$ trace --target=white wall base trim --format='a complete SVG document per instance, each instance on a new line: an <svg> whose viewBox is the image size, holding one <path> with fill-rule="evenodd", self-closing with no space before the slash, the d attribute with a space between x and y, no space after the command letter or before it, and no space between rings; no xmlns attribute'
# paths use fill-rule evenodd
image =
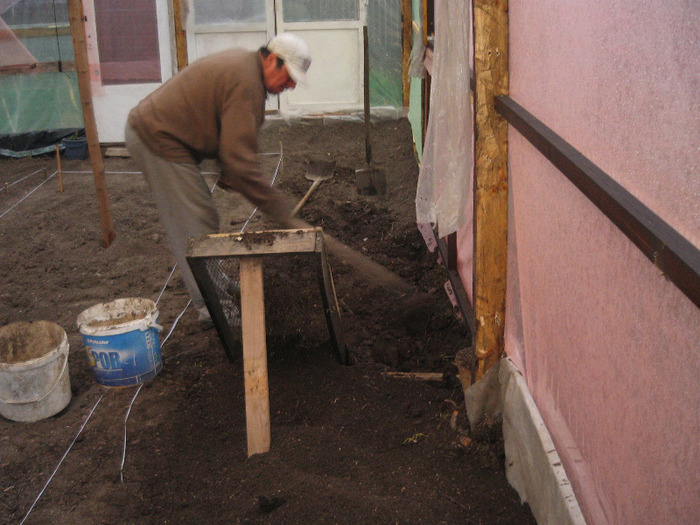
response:
<svg viewBox="0 0 700 525"><path fill-rule="evenodd" d="M473 426L485 413L502 414L505 447L507 479L519 494L522 502L528 502L538 525L585 525L585 520L549 433L521 373L510 359L504 357L498 365L489 370L482 380L465 390L465 400L469 420Z"/></svg>

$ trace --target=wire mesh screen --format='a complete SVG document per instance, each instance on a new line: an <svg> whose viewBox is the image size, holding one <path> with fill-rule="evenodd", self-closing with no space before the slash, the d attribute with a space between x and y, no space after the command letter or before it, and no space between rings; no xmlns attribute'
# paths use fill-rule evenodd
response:
<svg viewBox="0 0 700 525"><path fill-rule="evenodd" d="M254 325L242 326L240 308L241 293L240 289L241 257L253 256L257 257L268 256L271 265L291 255L293 259L310 258L309 262L296 261L306 270L315 268L324 314L331 339L333 350L340 363L348 364L349 356L343 340L340 316L332 275L323 243L323 234L320 228L297 230L267 230L233 234L211 235L189 241L187 257L188 263L196 280L228 357L236 361L242 354L242 333L247 329L259 329ZM301 277L293 281L295 286L305 286ZM292 267L285 263L287 272ZM295 292L287 292L293 297ZM285 280L290 280L285 273Z"/></svg>
<svg viewBox="0 0 700 525"><path fill-rule="evenodd" d="M206 261L205 267L207 271L220 305L230 326L235 327L240 326L241 322L240 313L240 287L238 281L234 276L238 275L238 269L239 265L237 259L211 259Z"/></svg>
<svg viewBox="0 0 700 525"><path fill-rule="evenodd" d="M188 261L193 274L197 282L228 357L233 361L241 357L241 347L240 328L241 324L240 307L240 292L238 280L238 260L230 258L207 258Z"/></svg>

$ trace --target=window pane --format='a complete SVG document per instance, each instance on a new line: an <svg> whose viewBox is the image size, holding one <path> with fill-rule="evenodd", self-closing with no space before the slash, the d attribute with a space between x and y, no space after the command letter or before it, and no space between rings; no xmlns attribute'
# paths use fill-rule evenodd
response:
<svg viewBox="0 0 700 525"><path fill-rule="evenodd" d="M104 85L161 82L160 61L156 9L155 0L95 0L96 24L102 81Z"/></svg>
<svg viewBox="0 0 700 525"><path fill-rule="evenodd" d="M305 22L318 21L341 20L358 20L358 0L283 0L284 22Z"/></svg>
<svg viewBox="0 0 700 525"><path fill-rule="evenodd" d="M239 0L235 1L227 0L194 0L192 3L193 7L195 24L199 25L212 24L257 23L262 23L266 21L265 10L265 0Z"/></svg>

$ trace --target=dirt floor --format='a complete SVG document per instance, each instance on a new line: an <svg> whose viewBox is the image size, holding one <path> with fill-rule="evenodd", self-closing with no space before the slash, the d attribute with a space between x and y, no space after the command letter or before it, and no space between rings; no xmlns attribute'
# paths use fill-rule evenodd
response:
<svg viewBox="0 0 700 525"><path fill-rule="evenodd" d="M406 319L401 298L374 283L371 277L329 255L352 365L343 366L334 358L313 262L301 256L267 257L264 270L272 445L269 453L247 457L242 362L228 360L215 330L202 330L192 307L183 312L189 298L177 273L168 281L173 265L148 187L129 158L106 157L107 184L116 239L104 249L90 163L63 159L62 194L53 156L0 160L0 251L0 326L17 321L49 320L62 326L69 338L72 402L60 414L34 423L13 422L0 417L0 522L33 524L278 523L529 524L535 520L505 479L503 446L498 424L488 421L471 430L465 415L462 388L455 376L454 354L469 345L469 331L452 307L443 288L448 275L435 253L429 253L414 223L414 198L418 169L406 119L379 121L372 126L373 159L387 176L387 196L359 195L354 170L365 167L364 126L356 120L318 120L272 123L261 132L261 151L266 169L280 187L299 200L312 183L303 178L310 160L336 160L334 179L322 183L300 212L303 218L389 269L432 300L432 306ZM75 320L86 307L124 297L144 297L158 302L164 370L141 388L107 388L95 382ZM253 208L237 196L215 189L223 231L240 231ZM443 380L431 382L395 378L387 372L443 372ZM269 228L257 212L245 228ZM216 174L205 175L213 185Z"/></svg>

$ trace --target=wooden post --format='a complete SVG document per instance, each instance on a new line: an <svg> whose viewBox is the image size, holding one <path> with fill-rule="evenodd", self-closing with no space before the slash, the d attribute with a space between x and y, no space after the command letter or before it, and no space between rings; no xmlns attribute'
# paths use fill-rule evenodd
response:
<svg viewBox="0 0 700 525"><path fill-rule="evenodd" d="M59 190L61 193L63 192L62 173L60 155L60 148L58 144L56 144L55 149L56 152L57 168L59 183Z"/></svg>
<svg viewBox="0 0 700 525"><path fill-rule="evenodd" d="M113 229L109 201L106 189L104 165L100 147L92 100L84 22L85 18L81 0L68 0L70 23L81 102L90 158L96 190L101 221L104 246L109 247L115 236Z"/></svg>
<svg viewBox="0 0 700 525"><path fill-rule="evenodd" d="M185 0L173 0L172 4L173 8L173 16L174 26L177 67L179 71L188 65L188 55L185 26L187 17L187 5Z"/></svg>
<svg viewBox="0 0 700 525"><path fill-rule="evenodd" d="M241 257L240 263L241 315L246 414L248 456L269 451L271 442L270 432L269 395L264 302L262 271L262 258L256 257Z"/></svg>
<svg viewBox="0 0 700 525"><path fill-rule="evenodd" d="M473 292L476 326L474 337L474 348L478 361L477 380L483 376L488 369L499 361L504 349L504 337L508 212L507 134L508 128L507 122L495 112L494 96L508 94L509 85L508 68L508 1L473 0L474 37L475 117L474 250L474 271Z"/></svg>

